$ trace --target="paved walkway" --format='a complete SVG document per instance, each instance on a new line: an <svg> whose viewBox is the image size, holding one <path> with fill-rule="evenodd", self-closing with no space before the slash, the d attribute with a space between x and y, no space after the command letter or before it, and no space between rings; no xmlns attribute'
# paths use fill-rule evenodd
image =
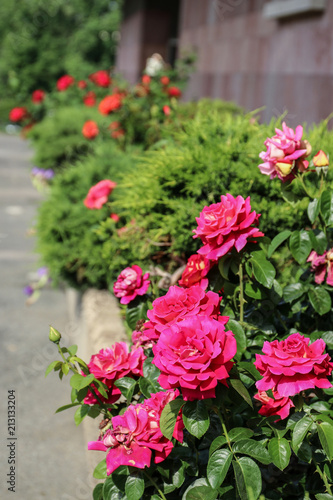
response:
<svg viewBox="0 0 333 500"><path fill-rule="evenodd" d="M70 389L68 377L61 382L53 372L46 379L44 375L46 366L57 357L56 347L48 341L48 332L50 323L65 334L71 342L80 344L80 331L68 321L65 296L60 290L44 290L38 302L29 307L25 305L25 297L21 289L28 284L29 274L38 268L37 256L33 253L34 239L27 235L27 230L32 227L41 196L33 187L29 178L31 153L26 142L17 137L0 135L0 338L1 387L0 392L0 453L2 457L0 464L0 499L5 500L10 499L39 500L92 500L91 470L87 465L86 440L83 435L83 428L75 426L73 418L74 410L58 414L54 413L57 408L70 402ZM7 400L9 390L16 392L16 417L15 440L8 435ZM7 476L10 472L9 461L11 450L15 463L15 493L8 491Z"/></svg>

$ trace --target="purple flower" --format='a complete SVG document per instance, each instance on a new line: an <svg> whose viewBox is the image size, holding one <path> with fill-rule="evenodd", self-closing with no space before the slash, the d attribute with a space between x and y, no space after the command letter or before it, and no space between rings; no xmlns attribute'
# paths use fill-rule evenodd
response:
<svg viewBox="0 0 333 500"><path fill-rule="evenodd" d="M32 295L33 295L34 291L33 287L29 285L25 287L24 286L23 293L29 297Z"/></svg>

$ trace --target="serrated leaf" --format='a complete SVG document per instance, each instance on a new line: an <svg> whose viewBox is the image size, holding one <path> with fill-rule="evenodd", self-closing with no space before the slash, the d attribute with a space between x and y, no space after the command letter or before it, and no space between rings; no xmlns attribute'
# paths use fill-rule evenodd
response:
<svg viewBox="0 0 333 500"><path fill-rule="evenodd" d="M137 382L133 378L127 377L122 377L114 382L114 385L119 388L122 394L128 401L129 402L131 402Z"/></svg>
<svg viewBox="0 0 333 500"><path fill-rule="evenodd" d="M207 478L209 483L212 488L216 488L220 486L223 482L229 469L232 459L232 454L230 450L226 449L222 449L214 452L210 457L207 466Z"/></svg>
<svg viewBox="0 0 333 500"><path fill-rule="evenodd" d="M57 368L62 366L62 362L60 361L52 361L48 366L45 372L45 377L53 370Z"/></svg>
<svg viewBox="0 0 333 500"><path fill-rule="evenodd" d="M330 294L323 288L318 286L310 289L308 293L309 299L311 304L314 309L319 315L323 315L329 312L332 307Z"/></svg>
<svg viewBox="0 0 333 500"><path fill-rule="evenodd" d="M306 289L302 283L294 283L289 285L288 285L284 288L283 293L284 300L289 303L290 302L299 298L306 292Z"/></svg>
<svg viewBox="0 0 333 500"><path fill-rule="evenodd" d="M210 424L210 420L206 405L204 401L187 401L183 408L183 421L186 428L192 435L198 438L202 437L208 429Z"/></svg>
<svg viewBox="0 0 333 500"><path fill-rule="evenodd" d="M307 211L308 216L311 223L315 223L314 222L318 216L320 211L320 205L319 200L315 198L315 199L310 202L309 202L308 206Z"/></svg>
<svg viewBox="0 0 333 500"><path fill-rule="evenodd" d="M92 382L94 381L94 376L93 374L89 374L89 375L85 377L81 375L77 374L75 374L71 377L70 381L70 385L75 389L80 390L86 387Z"/></svg>
<svg viewBox="0 0 333 500"><path fill-rule="evenodd" d="M188 487L183 495L182 500L215 500L218 495L218 490L211 488L208 482L205 478L200 478L195 481Z"/></svg>
<svg viewBox="0 0 333 500"><path fill-rule="evenodd" d="M317 423L317 426L319 438L323 449L329 460L333 460L333 427L330 423L326 422L321 422L323 423Z"/></svg>
<svg viewBox="0 0 333 500"><path fill-rule="evenodd" d="M281 470L283 470L288 466L290 459L291 455L291 451L289 443L285 438L273 438L269 441L268 450L270 455L273 463L277 467Z"/></svg>
<svg viewBox="0 0 333 500"><path fill-rule="evenodd" d="M241 500L257 500L261 492L262 486L261 472L258 466L251 458L247 457L242 457L235 461L232 462L234 471L237 489Z"/></svg>
<svg viewBox="0 0 333 500"><path fill-rule="evenodd" d="M238 379L229 379L229 382L231 386L235 389L246 402L252 409L253 407L251 397L248 391L243 383Z"/></svg>
<svg viewBox="0 0 333 500"><path fill-rule="evenodd" d="M297 422L293 430L292 437L292 448L296 454L311 427L313 423L312 419L308 416L307 415Z"/></svg>
<svg viewBox="0 0 333 500"><path fill-rule="evenodd" d="M232 448L234 453L240 453L248 455L253 458L266 465L272 462L270 455L267 449L261 443L254 440L248 439L245 439L238 441L234 444Z"/></svg>
<svg viewBox="0 0 333 500"><path fill-rule="evenodd" d="M75 424L78 426L87 415L90 409L90 406L88 405L82 404L76 411L74 417Z"/></svg>
<svg viewBox="0 0 333 500"><path fill-rule="evenodd" d="M300 264L304 264L311 251L312 247L310 237L308 232L304 230L299 231L294 231L291 235L289 239L289 247L293 257Z"/></svg>
<svg viewBox="0 0 333 500"><path fill-rule="evenodd" d="M93 473L93 477L97 479L104 479L107 477L107 473L106 458L104 458L95 468Z"/></svg>
<svg viewBox="0 0 333 500"><path fill-rule="evenodd" d="M250 261L253 269L253 273L257 281L267 288L271 288L273 284L276 272L274 266L267 260L264 251L253 251L251 257Z"/></svg>
<svg viewBox="0 0 333 500"><path fill-rule="evenodd" d="M138 500L142 497L145 487L145 483L143 478L135 474L131 475L129 475L126 481L125 486L125 492L128 499L129 500Z"/></svg>
<svg viewBox="0 0 333 500"><path fill-rule="evenodd" d="M177 398L174 400L169 402L163 409L160 419L160 429L162 433L167 439L171 440L174 430L177 418L181 408L185 403L182 398Z"/></svg>
<svg viewBox="0 0 333 500"><path fill-rule="evenodd" d="M231 319L232 320L229 320L226 326L226 329L232 331L235 337L237 345L237 352L235 356L233 357L237 360L239 360L244 352L245 352L247 344L246 336L243 329L240 324L236 321Z"/></svg>
<svg viewBox="0 0 333 500"><path fill-rule="evenodd" d="M322 192L320 199L320 211L322 215L327 226L331 226L333 223L333 192L329 190L326 190Z"/></svg>
<svg viewBox="0 0 333 500"><path fill-rule="evenodd" d="M287 239L288 239L291 234L291 230L285 230L280 233L274 237L271 243L268 248L267 257L270 258L277 248Z"/></svg>

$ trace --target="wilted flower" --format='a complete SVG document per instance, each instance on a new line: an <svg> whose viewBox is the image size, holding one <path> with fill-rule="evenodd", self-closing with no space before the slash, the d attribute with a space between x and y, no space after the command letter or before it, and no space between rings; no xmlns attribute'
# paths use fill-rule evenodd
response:
<svg viewBox="0 0 333 500"><path fill-rule="evenodd" d="M320 285L324 281L326 273L327 273L326 283L331 286L333 286L333 249L326 251L323 255L319 255L314 251L311 252L306 262L311 262L311 269L315 274L315 282Z"/></svg>
<svg viewBox="0 0 333 500"><path fill-rule="evenodd" d="M139 295L140 296L144 295L147 291L149 287L150 283L149 279L149 273L143 274L142 270L138 265L134 265L131 267L127 267L121 272L113 286L113 290L116 297L120 298L120 304L127 304L133 300Z"/></svg>

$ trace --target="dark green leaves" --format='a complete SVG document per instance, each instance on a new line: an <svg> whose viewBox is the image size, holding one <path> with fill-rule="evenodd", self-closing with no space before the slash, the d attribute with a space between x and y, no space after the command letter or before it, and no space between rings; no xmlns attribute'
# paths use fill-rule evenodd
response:
<svg viewBox="0 0 333 500"><path fill-rule="evenodd" d="M313 423L312 419L308 416L304 416L302 419L297 422L293 430L292 439L292 447L296 455L305 438Z"/></svg>
<svg viewBox="0 0 333 500"><path fill-rule="evenodd" d="M249 262L251 263L254 276L258 282L262 284L265 288L271 288L276 274L274 266L267 260L264 252L259 250L252 252L251 258Z"/></svg>
<svg viewBox="0 0 333 500"><path fill-rule="evenodd" d="M291 235L291 231L289 230L285 230L274 237L268 249L267 256L269 258L270 258L277 248Z"/></svg>
<svg viewBox="0 0 333 500"><path fill-rule="evenodd" d="M280 470L284 470L288 465L290 460L291 452L290 446L288 441L284 438L272 438L269 443L268 448L269 453L271 457L272 461Z"/></svg>
<svg viewBox="0 0 333 500"><path fill-rule="evenodd" d="M249 439L243 439L236 442L233 446L233 452L248 455L253 458L266 465L272 462L270 455L266 448L259 442Z"/></svg>
<svg viewBox="0 0 333 500"><path fill-rule="evenodd" d="M333 459L333 425L325 421L317 425L319 438L322 446L327 456L330 461Z"/></svg>
<svg viewBox="0 0 333 500"><path fill-rule="evenodd" d="M236 340L237 346L237 352L235 356L235 359L239 359L243 356L242 355L246 349L246 337L243 329L241 325L236 321L231 319L232 320L229 320L226 326L226 330L231 330L234 334Z"/></svg>
<svg viewBox="0 0 333 500"><path fill-rule="evenodd" d="M312 306L319 315L323 315L329 312L331 308L331 299L330 295L324 288L320 287L315 287L310 289L308 294L310 302Z"/></svg>
<svg viewBox="0 0 333 500"><path fill-rule="evenodd" d="M134 392L136 385L136 381L133 379L129 377L122 377L122 378L115 381L114 385L119 388L122 394L128 401L129 402L131 402Z"/></svg>
<svg viewBox="0 0 333 500"><path fill-rule="evenodd" d="M128 500L139 500L144 492L145 486L144 480L137 474L130 474L127 479L125 485L125 492Z"/></svg>
<svg viewBox="0 0 333 500"><path fill-rule="evenodd" d="M187 401L183 408L183 421L186 428L191 434L198 438L202 437L209 428L210 421L208 412L204 401Z"/></svg>
<svg viewBox="0 0 333 500"><path fill-rule="evenodd" d="M188 487L183 496L181 500L215 500L218 495L218 490L211 488L208 482L205 478L200 478L195 481Z"/></svg>
<svg viewBox="0 0 333 500"><path fill-rule="evenodd" d="M167 439L171 440L178 415L182 406L184 405L184 401L180 398L176 398L175 400L169 402L164 408L161 415L160 422L160 429L163 434Z"/></svg>
<svg viewBox="0 0 333 500"><path fill-rule="evenodd" d="M242 457L235 461L232 462L234 471L237 489L241 500L256 500L259 496L261 492L262 485L261 474L260 470L258 466L251 458L247 457Z"/></svg>
<svg viewBox="0 0 333 500"><path fill-rule="evenodd" d="M314 223L319 214L320 208L319 200L315 198L315 199L310 202L309 203L307 210L308 216L311 223Z"/></svg>
<svg viewBox="0 0 333 500"><path fill-rule="evenodd" d="M207 469L207 477L210 484L212 488L216 488L220 486L223 482L228 471L232 460L232 452L228 449L222 449L214 452L211 456L208 462Z"/></svg>
<svg viewBox="0 0 333 500"><path fill-rule="evenodd" d="M299 231L294 231L291 235L289 241L289 245L292 255L296 261L300 264L304 264L311 251L312 247L310 237L308 232L304 230Z"/></svg>
<svg viewBox="0 0 333 500"><path fill-rule="evenodd" d="M333 192L328 190L326 190L321 194L320 201L320 211L327 226L332 226L333 222Z"/></svg>

